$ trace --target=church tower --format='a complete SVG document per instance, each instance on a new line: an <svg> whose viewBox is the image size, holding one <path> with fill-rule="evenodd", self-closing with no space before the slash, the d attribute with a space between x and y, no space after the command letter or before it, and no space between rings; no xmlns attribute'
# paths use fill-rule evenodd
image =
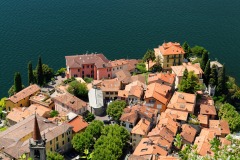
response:
<svg viewBox="0 0 240 160"><path fill-rule="evenodd" d="M46 142L45 135L44 133L43 138L41 137L40 130L39 128L37 118L35 113L34 122L34 126L33 135L31 139L29 141L30 157L34 160L46 160L46 147L45 149Z"/></svg>

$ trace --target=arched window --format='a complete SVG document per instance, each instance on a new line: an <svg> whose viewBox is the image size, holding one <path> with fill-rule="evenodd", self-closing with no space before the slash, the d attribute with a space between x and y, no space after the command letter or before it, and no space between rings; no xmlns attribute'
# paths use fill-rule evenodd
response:
<svg viewBox="0 0 240 160"><path fill-rule="evenodd" d="M34 150L34 158L40 158L40 154L39 150Z"/></svg>

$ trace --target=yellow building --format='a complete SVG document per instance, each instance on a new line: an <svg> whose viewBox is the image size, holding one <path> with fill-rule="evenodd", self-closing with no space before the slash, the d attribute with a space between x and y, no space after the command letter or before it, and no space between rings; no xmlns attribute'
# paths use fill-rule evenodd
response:
<svg viewBox="0 0 240 160"><path fill-rule="evenodd" d="M29 87L25 88L19 92L5 100L6 104L6 109L8 112L12 110L15 107L26 107L30 106L30 102L29 100L31 96L39 92L40 92L40 87L38 85L34 84L35 85L30 85Z"/></svg>
<svg viewBox="0 0 240 160"><path fill-rule="evenodd" d="M35 134L34 133L34 129L37 129L34 127L35 121L35 115L31 115L33 116L28 117L22 121L16 124L4 131L0 133L0 148L4 148L1 151L11 159L19 159L20 155L26 154L28 158L30 153L29 146L29 139L34 138ZM38 126L39 126L40 135L46 138L46 152L50 151L54 151L63 153L72 148L71 144L72 136L72 129L73 127L66 123L59 125L52 123L46 119L42 117L38 116L36 116Z"/></svg>
<svg viewBox="0 0 240 160"><path fill-rule="evenodd" d="M164 70L166 71L171 69L171 66L174 66L181 65L183 61L185 52L184 51L180 44L181 43L174 42L176 43L171 42L165 43L165 41L162 45L157 48L154 48L156 58L158 56L160 59L163 69Z"/></svg>

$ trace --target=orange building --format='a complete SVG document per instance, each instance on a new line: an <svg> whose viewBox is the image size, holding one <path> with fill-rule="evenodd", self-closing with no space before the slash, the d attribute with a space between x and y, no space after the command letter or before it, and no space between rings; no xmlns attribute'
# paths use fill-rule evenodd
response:
<svg viewBox="0 0 240 160"><path fill-rule="evenodd" d="M147 86L147 89L145 93L144 99L146 103L145 105L153 108L158 109L159 113L160 113L166 110L167 106L168 103L171 96L171 87L163 84L156 83L152 83Z"/></svg>

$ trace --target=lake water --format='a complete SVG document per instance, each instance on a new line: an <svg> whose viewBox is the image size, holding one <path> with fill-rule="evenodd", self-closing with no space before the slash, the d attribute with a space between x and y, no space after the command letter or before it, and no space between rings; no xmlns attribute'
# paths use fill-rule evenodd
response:
<svg viewBox="0 0 240 160"><path fill-rule="evenodd" d="M149 1L145 0L0 0L0 96L7 96L7 92L9 88L13 83L13 76L16 71L21 72L24 84L27 85L27 62L32 60L35 68L39 54L41 55L44 63L48 64L56 70L61 67L65 67L65 60L64 56L67 55L96 52L103 52L108 59L125 58L141 58L147 49L156 47L166 41L174 41L181 42L188 41L191 46L195 45L199 45L203 46L210 51L210 55L212 59L216 58L222 63L226 64L228 73L236 78L240 82L240 75L238 74L240 67L240 52L239 48L240 44L240 0L183 0L179 1L175 0L153 0Z"/></svg>

